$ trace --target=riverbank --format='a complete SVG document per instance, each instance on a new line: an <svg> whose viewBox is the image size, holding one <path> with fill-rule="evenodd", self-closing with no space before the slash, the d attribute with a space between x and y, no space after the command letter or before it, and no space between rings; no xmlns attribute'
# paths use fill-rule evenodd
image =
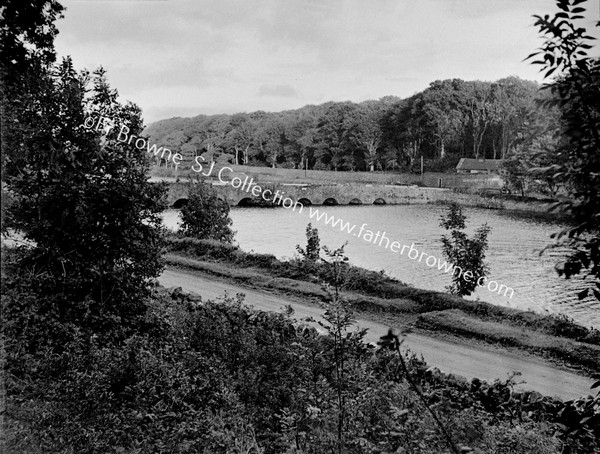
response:
<svg viewBox="0 0 600 454"><path fill-rule="evenodd" d="M482 189L456 189L452 191L453 196L448 200L444 200L433 202L433 204L443 205L447 205L454 202L464 206L487 209L506 211L523 218L527 218L552 221L558 221L568 223L570 219L567 215L556 210L551 210L559 201L557 199L521 196L512 194L504 194L497 190L493 191Z"/></svg>
<svg viewBox="0 0 600 454"><path fill-rule="evenodd" d="M360 316L394 324L411 325L421 332L430 335L473 341L514 351L524 351L588 375L600 370L600 331L580 326L565 317L549 316L494 305L479 301L472 301L444 293L417 289L379 273L353 267L349 270L348 283L344 295ZM328 295L322 286L325 270L312 267L307 268L305 263L298 261L280 261L271 255L246 253L235 247L209 241L170 237L166 258L169 265L191 269L209 275L215 276L253 288L279 292L303 298L316 304L326 299Z"/></svg>

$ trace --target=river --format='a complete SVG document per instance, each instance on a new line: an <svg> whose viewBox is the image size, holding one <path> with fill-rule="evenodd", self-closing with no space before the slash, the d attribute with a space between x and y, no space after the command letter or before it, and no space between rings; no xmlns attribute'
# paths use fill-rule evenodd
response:
<svg viewBox="0 0 600 454"><path fill-rule="evenodd" d="M600 303L590 297L581 301L576 297L577 280L565 280L558 277L554 269L559 253L549 251L540 256L539 252L550 242L550 234L561 228L562 224L521 217L508 212L473 208L463 208L467 218L467 231L471 233L486 221L492 229L489 235L489 248L486 255L490 268L489 279L514 289L513 298L481 287L470 298L478 298L489 303L539 312L564 314L587 326L600 327ZM310 218L308 208L301 213L281 208L236 208L230 212L236 234L235 240L243 250L272 254L283 259L295 256L295 244L306 245L305 228L309 222L319 229L320 243L334 249L348 241L345 251L352 264L377 271L384 270L388 275L419 288L443 291L450 282L450 276L437 268L419 262L362 239ZM447 210L444 206L415 204L411 205L313 207L357 226L356 232L364 222L368 230L384 232L391 241L414 246L418 251L443 259L440 236L446 232L439 225L439 217ZM163 215L166 227L175 228L178 221L178 210L166 210Z"/></svg>

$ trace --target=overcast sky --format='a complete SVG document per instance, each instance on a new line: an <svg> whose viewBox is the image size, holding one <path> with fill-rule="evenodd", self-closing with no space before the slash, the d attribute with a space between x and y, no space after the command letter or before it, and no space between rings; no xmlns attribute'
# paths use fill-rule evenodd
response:
<svg viewBox="0 0 600 454"><path fill-rule="evenodd" d="M77 68L93 70L101 65L106 69L111 86L118 89L122 101L131 100L142 108L146 123L169 117L219 113L248 112L256 110L276 111L331 101L376 99L388 95L406 97L425 88L434 80L452 78L494 80L511 75L541 81L536 68L521 60L541 44L531 15L554 12L553 0L156 0L63 0L66 17L57 23L60 32L55 45L59 55L71 55ZM600 0L592 0L588 6L588 30L592 31L592 20L598 20Z"/></svg>

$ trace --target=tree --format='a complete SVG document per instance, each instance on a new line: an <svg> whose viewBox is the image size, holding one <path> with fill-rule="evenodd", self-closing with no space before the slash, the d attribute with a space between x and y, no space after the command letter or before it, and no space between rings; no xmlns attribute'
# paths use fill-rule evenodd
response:
<svg viewBox="0 0 600 454"><path fill-rule="evenodd" d="M271 165L272 168L275 168L279 159L283 154L286 137L285 136L285 125L281 118L271 117L265 120L256 132L256 139L258 146L266 158L267 162Z"/></svg>
<svg viewBox="0 0 600 454"><path fill-rule="evenodd" d="M522 143L527 135L528 130L532 132L537 129L535 125L536 117L546 113L536 109L535 100L538 90L538 84L520 79L514 76L498 80L492 84L493 120L491 127L491 143L493 150L493 159L501 158L506 159L509 153L518 143Z"/></svg>
<svg viewBox="0 0 600 454"><path fill-rule="evenodd" d="M468 85L466 105L468 118L468 128L472 142L473 157L477 159L479 157L485 135L494 118L494 112L491 100L491 90L489 85L483 82L477 81L472 81Z"/></svg>
<svg viewBox="0 0 600 454"><path fill-rule="evenodd" d="M349 330L356 322L352 306L341 296L341 291L347 281L348 269L348 259L344 254L345 243L339 249L331 250L324 245L323 249L327 257L324 262L328 268L328 292L331 300L326 303L326 310L323 317L327 323L319 323L324 327L334 343L331 347L333 355L332 361L334 373L332 379L336 395L337 415L336 433L337 437L336 444L338 454L345 452L348 435L348 422L349 402L352 398L349 377L352 369L349 364L353 347L361 343L366 333L365 329L353 331Z"/></svg>
<svg viewBox="0 0 600 454"><path fill-rule="evenodd" d="M249 160L249 152L250 148L253 144L254 138L254 132L255 126L247 115L241 114L236 114L230 119L231 129L228 133L226 138L233 149L235 153L235 163L236 165L240 164L240 154L244 164L248 164Z"/></svg>
<svg viewBox="0 0 600 454"><path fill-rule="evenodd" d="M555 197L562 186L560 182L555 179L548 173L537 174L533 169L553 166L560 163L560 157L557 152L561 147L564 139L560 134L558 130L548 130L534 138L530 146L529 152L530 158L527 166L527 170L529 177L533 178L535 189L542 193Z"/></svg>
<svg viewBox="0 0 600 454"><path fill-rule="evenodd" d="M54 22L61 17L64 7L54 0L31 2L21 2L17 0L6 0L1 8L0 21L0 150L3 177L18 171L16 166L10 163L18 159L21 151L17 147L22 137L36 133L36 125L27 119L27 104L32 105L39 101L40 96L50 88L49 72L56 59L54 45L54 38L58 32Z"/></svg>
<svg viewBox="0 0 600 454"><path fill-rule="evenodd" d="M116 139L122 127L138 137L143 129L140 110L133 104L122 105L117 102L117 91L110 88L102 68L91 75L87 72L77 73L68 57L59 64L54 63L53 37L56 33L53 23L63 9L54 1L9 2L3 6L0 72L2 79L2 134L3 176L14 201L9 210L8 227L21 232L33 246L25 252L22 266L35 267L39 274L39 288L43 289L41 297L53 299L53 305L61 305L60 313L80 326L100 331L116 323L124 326L143 315L145 295L149 294L148 283L162 271L161 244L162 240L161 217L163 189L161 185L150 184L146 175L148 161L145 151ZM111 128L85 128L86 120L105 117L115 126Z"/></svg>
<svg viewBox="0 0 600 454"><path fill-rule="evenodd" d="M188 203L182 207L180 214L181 222L179 233L183 235L200 239L212 239L226 243L232 243L235 233L231 228L232 221L229 215L229 205L218 197L216 190L200 180L189 183L189 196Z"/></svg>
<svg viewBox="0 0 600 454"><path fill-rule="evenodd" d="M591 41L596 39L588 34L585 28L577 26L576 22L584 17L585 8L581 5L586 0L555 0L559 11L552 16L535 16L537 26L545 41L539 50L529 55L526 59L538 58L531 63L539 65L546 78L556 74L555 79L544 84L543 89L551 93L546 102L547 106L560 108L562 133L567 140L558 150L556 162L549 166L536 168L532 171L534 175L553 179L555 183L565 185L570 194L569 199L561 202L554 207L571 216L574 225L554 234L557 243L549 247L568 247L571 252L565 260L556 265L557 272L567 278L579 274L589 275L595 282L596 288L591 288L588 284L578 295L583 299L592 291L596 298L600 300L600 106L600 59L589 57L587 52L592 46ZM595 25L600 28L600 21Z"/></svg>
<svg viewBox="0 0 600 454"><path fill-rule="evenodd" d="M518 146L508 158L504 160L500 169L500 174L504 182L505 187L510 193L515 192L519 192L522 197L524 197L532 182L532 178L528 168L528 164L530 156L523 148L522 146Z"/></svg>
<svg viewBox="0 0 600 454"><path fill-rule="evenodd" d="M163 186L149 183L146 174L148 160L144 151L117 139L121 127L129 128L130 134L141 135L142 125L139 108L132 104L122 106L116 101L117 91L110 88L101 69L94 73L91 96L85 97L89 79L86 73L78 76L68 59L56 68L56 75L47 80L47 90L39 95L36 112L24 111L21 119L38 128L23 137L19 145L20 157L7 163L7 184L16 199L10 210L11 228L21 232L35 245L29 253L30 264L44 270L46 278L46 293L60 292L73 306L88 301L78 308L107 320L113 315L128 318L144 310L142 304L149 282L162 272L161 244L162 240L161 218ZM109 118L118 126L108 131L84 128L86 118Z"/></svg>
<svg viewBox="0 0 600 454"><path fill-rule="evenodd" d="M464 126L464 115L459 108L459 104L460 92L464 85L463 82L457 79L452 80L434 81L422 94L422 112L425 122L432 127L432 135L435 139L439 151L438 156L442 160L446 154L446 148L449 143L456 142Z"/></svg>
<svg viewBox="0 0 600 454"><path fill-rule="evenodd" d="M355 103L345 102L343 103L331 103L327 108L321 117L318 125L317 148L317 155L320 161L334 170L341 170L352 166L353 158L349 153L350 144L352 139L350 129L352 122L348 120L352 116L356 109Z"/></svg>
<svg viewBox="0 0 600 454"><path fill-rule="evenodd" d="M466 226L465 222L466 218L458 204L454 203L449 206L446 215L441 217L440 226L450 231L450 237L442 235L443 253L446 259L461 269L461 273L456 273L452 275L453 284L447 288L452 292L462 296L471 294L480 285L477 281L489 274L489 267L484 261L488 245L487 238L491 228L485 224L477 229L474 236L470 239L463 231ZM470 279L465 278L466 272L472 275Z"/></svg>
<svg viewBox="0 0 600 454"><path fill-rule="evenodd" d="M306 228L307 245L305 249L300 246L301 245L296 245L296 249L299 254L306 260L314 262L318 261L320 258L320 241L317 228L312 228L312 224L310 222Z"/></svg>
<svg viewBox="0 0 600 454"><path fill-rule="evenodd" d="M380 124L382 113L380 106L376 103L365 103L357 107L356 115L351 120L352 134L360 147L366 151L364 158L367 170L373 172L378 159L377 154L382 138L382 132Z"/></svg>

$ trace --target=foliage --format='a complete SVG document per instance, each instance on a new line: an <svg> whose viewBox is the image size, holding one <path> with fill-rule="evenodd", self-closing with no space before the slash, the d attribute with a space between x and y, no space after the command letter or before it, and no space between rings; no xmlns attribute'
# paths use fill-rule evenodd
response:
<svg viewBox="0 0 600 454"><path fill-rule="evenodd" d="M557 272L567 278L579 274L589 275L595 282L598 289L587 286L578 295L582 299L592 292L600 301L600 153L600 59L589 57L587 51L593 47L591 41L597 39L588 35L586 29L577 25L577 21L584 18L585 8L581 5L586 0L556 0L556 6L560 11L551 16L535 16L535 23L545 40L541 48L526 58L538 58L532 63L539 65L547 78L554 74L555 79L545 84L543 89L552 93L546 101L546 105L558 108L560 112L561 130L567 140L558 149L556 162L551 165L537 168L533 173L553 180L557 184L564 184L569 192L570 198L562 202L556 207L570 215L576 224L554 234L557 243L552 247L567 247L572 251L565 260L557 265Z"/></svg>
<svg viewBox="0 0 600 454"><path fill-rule="evenodd" d="M431 408L451 433L456 446L468 446L481 453L513 452L526 454L535 446L544 447L544 452L559 453L559 442L551 435L560 427L556 421L565 405L559 401L517 393L503 383L491 384L440 374L410 354L376 351L362 342L362 332L345 329L348 312L338 312L334 300L328 308L330 333L323 335L301 323L294 323L287 315L261 312L245 307L240 297L226 297L220 302L204 301L201 297L157 288L148 302L144 326L124 341L106 348L96 338L73 330L67 339L48 335L43 346L30 342L44 330L61 329L55 314L38 312L37 319L21 309L31 283L9 273L3 278L20 284L3 295L8 323L7 358L9 403L9 448L20 453L26 443L39 452L109 452L314 453L339 451L338 427L342 408L344 453L411 452L417 453L446 452L446 443L427 407ZM422 392L421 398L403 382L410 378ZM572 452L590 452L597 446L592 438L589 444ZM590 428L584 420L582 428Z"/></svg>
<svg viewBox="0 0 600 454"><path fill-rule="evenodd" d="M505 189L510 193L516 192L520 193L521 197L525 197L530 185L531 177L526 166L529 158L522 150L518 149L508 158L502 163L500 174L504 182Z"/></svg>
<svg viewBox="0 0 600 454"><path fill-rule="evenodd" d="M550 122L545 126L545 130L529 141L528 145L520 144L514 147L513 151L506 160L502 163L501 174L509 193L519 192L521 197L525 197L526 192L535 192L552 197L555 197L563 185L554 179L552 175L535 172L537 168L553 166L559 162L560 158L558 151L564 140L561 136L554 122Z"/></svg>
<svg viewBox="0 0 600 454"><path fill-rule="evenodd" d="M34 266L42 293L56 298L55 304L62 304L64 314L88 326L94 322L101 326L121 322L125 324L140 315L148 283L162 271L161 249L162 237L161 218L163 187L149 182L146 173L148 168L146 154L133 145L117 140L121 126L129 128L131 134L141 135L142 123L140 109L133 104L122 105L117 100L117 92L109 87L104 70L76 73L70 59L54 64L53 37L56 33L53 23L63 8L55 1L25 2L9 2L3 12L0 72L2 79L2 135L3 177L13 199L8 211L6 227L21 232L33 246L23 258L24 264ZM83 125L86 118L108 117L115 125L111 128L88 128Z"/></svg>
<svg viewBox="0 0 600 454"><path fill-rule="evenodd" d="M188 203L181 208L180 215L181 221L179 232L182 235L200 239L212 239L226 243L232 243L235 233L231 228L232 221L229 215L230 208L226 202L219 198L216 190L202 181L189 182L189 194Z"/></svg>
<svg viewBox="0 0 600 454"><path fill-rule="evenodd" d="M359 103L347 102L330 102L282 112L267 113L260 111L247 114L219 115L163 120L148 126L147 131L154 142L163 144L188 156L189 163L196 154L212 155L232 155L239 164L287 168L348 171L407 170L420 171L420 156L426 161L425 171L451 171L461 157L508 158L517 145L528 148L553 117L553 111L533 102L541 96L536 83L508 76L494 82L468 81L453 79L432 82L428 88L406 99L388 97Z"/></svg>
<svg viewBox="0 0 600 454"><path fill-rule="evenodd" d="M403 376L419 397L441 431L446 439L448 445L455 454L459 454L459 450L452 438L447 429L437 415L429 405L425 396L412 378L406 362L400 348L405 339L399 339L404 336L410 331L406 329L399 334L395 333L393 329L389 329L388 333L380 338L378 345L380 345L382 349L387 349L396 352L402 368ZM462 447L460 452L468 452L472 450L467 447Z"/></svg>
<svg viewBox="0 0 600 454"><path fill-rule="evenodd" d="M312 224L310 222L306 228L307 245L305 249L300 246L301 245L296 245L296 249L299 254L304 258L304 260L316 262L316 261L320 260L320 241L317 228L312 228Z"/></svg>
<svg viewBox="0 0 600 454"><path fill-rule="evenodd" d="M352 309L348 303L341 295L341 290L346 279L348 258L344 254L344 246L334 250L323 247L327 258L323 259L330 270L329 286L331 299L326 305L326 310L323 317L327 323L319 323L325 328L331 339L331 362L334 367L333 384L335 389L337 406L336 451L340 454L346 450L348 425L348 412L351 396L349 392L349 374L353 373L348 363L351 358L348 350L352 347L356 348L361 342L365 334L365 330L353 332L349 330L356 322Z"/></svg>
<svg viewBox="0 0 600 454"><path fill-rule="evenodd" d="M466 218L458 204L453 203L448 208L447 214L441 218L440 226L451 231L450 236L442 236L443 253L446 259L461 269L461 273L453 273L452 278L453 282L449 289L452 293L462 295L469 295L477 288L479 279L486 276L490 270L484 260L488 244L487 239L490 229L486 224L477 229L473 237L469 238L463 231L466 227L465 222ZM465 273L471 273L470 279L465 278Z"/></svg>

